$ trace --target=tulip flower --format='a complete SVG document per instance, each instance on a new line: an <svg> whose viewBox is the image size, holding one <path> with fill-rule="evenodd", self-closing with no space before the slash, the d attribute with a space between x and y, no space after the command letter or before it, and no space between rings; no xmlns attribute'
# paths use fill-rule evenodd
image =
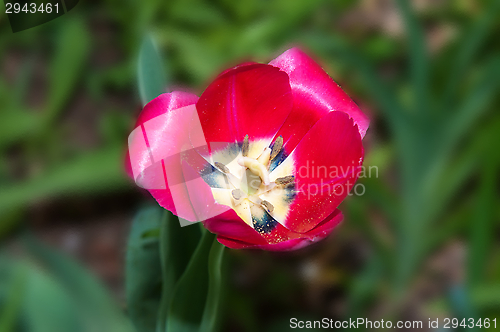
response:
<svg viewBox="0 0 500 332"><path fill-rule="evenodd" d="M148 190L161 206L188 221L201 221L207 230L216 234L219 242L230 248L255 248L280 251L301 248L326 237L343 218L338 207L354 185L360 173L364 155L362 141L369 124L368 118L349 97L316 62L299 49L293 47L268 64L246 63L224 71L206 89L199 98L192 93L174 92L160 95L145 106L129 139L129 172L138 185Z"/></svg>

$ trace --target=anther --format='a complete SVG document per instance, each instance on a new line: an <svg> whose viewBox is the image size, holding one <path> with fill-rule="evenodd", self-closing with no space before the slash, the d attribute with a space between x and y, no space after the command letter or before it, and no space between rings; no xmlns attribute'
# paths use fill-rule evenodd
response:
<svg viewBox="0 0 500 332"><path fill-rule="evenodd" d="M271 160L275 158L278 155L282 148L283 144L283 137L281 136L279 136L275 141L272 149L270 158Z"/></svg>
<svg viewBox="0 0 500 332"><path fill-rule="evenodd" d="M240 200L243 196L243 192L239 189L235 189L231 191L233 198L236 200Z"/></svg>
<svg viewBox="0 0 500 332"><path fill-rule="evenodd" d="M242 154L244 157L248 156L249 150L249 135L247 134L244 138L242 146Z"/></svg>
<svg viewBox="0 0 500 332"><path fill-rule="evenodd" d="M269 202L265 200L264 199L261 203L262 206L266 208L268 212L272 213L274 210L274 206Z"/></svg>
<svg viewBox="0 0 500 332"><path fill-rule="evenodd" d="M286 177L277 178L275 181L276 184L279 185L286 185L292 183L294 180L294 176L284 176Z"/></svg>
<svg viewBox="0 0 500 332"><path fill-rule="evenodd" d="M219 162L216 162L214 163L217 168L224 173L230 173L230 170L223 164Z"/></svg>

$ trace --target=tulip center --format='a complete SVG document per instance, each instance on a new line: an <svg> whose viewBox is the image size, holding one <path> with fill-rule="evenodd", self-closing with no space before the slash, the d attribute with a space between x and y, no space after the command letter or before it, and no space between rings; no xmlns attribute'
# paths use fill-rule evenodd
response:
<svg viewBox="0 0 500 332"><path fill-rule="evenodd" d="M278 200L274 199L276 195L280 197L290 195L290 190L295 190L288 185L294 182L294 176L281 177L271 180L270 171L272 162L281 152L283 145L283 140L281 136L277 138L271 148L257 142L250 144L248 134L238 146L238 151L233 151L235 159L230 160L227 150L213 156L215 160L224 160L223 156L226 156L227 163L214 162L215 166L225 178L226 185L221 188L213 188L212 191L217 202L230 207L248 224L261 233L269 232L276 226L277 222L274 218L277 209L282 210L281 202L286 201L286 197ZM275 204L269 202L274 200Z"/></svg>

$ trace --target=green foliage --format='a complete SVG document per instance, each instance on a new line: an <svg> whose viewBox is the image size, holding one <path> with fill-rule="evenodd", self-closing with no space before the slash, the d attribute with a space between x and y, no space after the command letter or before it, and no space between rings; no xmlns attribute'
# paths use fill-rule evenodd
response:
<svg viewBox="0 0 500 332"><path fill-rule="evenodd" d="M128 312L138 331L195 331L206 332L215 331L221 293L221 266L224 247L216 241L214 234L204 231L200 240L200 228L194 226L180 227L178 219L169 212L157 206L153 206L140 210L133 223L127 249L126 283Z"/></svg>
<svg viewBox="0 0 500 332"><path fill-rule="evenodd" d="M52 169L46 171L32 179L28 179L21 183L5 185L0 193L0 211L5 213L13 209L21 207L32 201L43 198L54 197L69 193L76 194L83 194L97 190L115 190L126 185L126 181L124 173L122 160L123 152L121 147L114 147L110 148L105 148L100 151L90 152L80 155L73 160L63 163Z"/></svg>
<svg viewBox="0 0 500 332"><path fill-rule="evenodd" d="M141 100L143 105L144 105L165 91L166 82L165 73L162 64L162 60L151 37L148 36L144 38L140 51L138 62L138 83Z"/></svg>
<svg viewBox="0 0 500 332"><path fill-rule="evenodd" d="M368 195L394 224L391 228L391 235L396 241L393 245L385 243L372 234L366 234L376 251L373 260L384 254L386 263L384 273L389 278L394 304L399 303L418 274L418 269L431 252L470 226L469 269L469 283L475 285L486 279L487 254L494 242L491 236L494 228L492 207L499 202L493 188L500 164L491 142L498 141L497 117L490 118L493 122L476 132L472 131L480 120L490 113L497 98L500 81L498 73L498 54L476 64L473 76L464 74L490 31L485 28L492 23L491 17L499 15L498 2L491 2L487 7L488 14L480 18L471 29L472 35L456 45L459 56L447 73L450 83L442 89L431 89L432 71L431 60L426 53L420 24L406 1L399 1L406 25L410 52L409 63L410 72L409 85L413 101L408 104L401 100L394 100L389 88L376 76L369 60L365 59L348 44L337 44L325 50L339 57L364 77L365 87L378 100L394 139L401 180L396 196L388 196L385 186L374 186L373 178L366 181ZM460 285L450 291L450 310L458 317L476 316L466 285ZM477 212L472 213L467 202L470 196L460 197L457 193L479 168L483 177L476 198ZM352 303L359 303L361 284L367 280L374 283L374 270L372 264L355 280ZM366 221L362 225L363 233L372 233ZM375 285L371 284L370 290L365 287L365 302ZM458 149L460 142L466 142L465 147ZM455 215L452 207L460 207ZM467 89L463 92L467 81Z"/></svg>
<svg viewBox="0 0 500 332"><path fill-rule="evenodd" d="M139 211L133 221L127 246L125 275L126 277L126 290L128 307L128 313L135 326L138 331L155 331L157 315L162 293L162 274L160 260L159 235L157 231L160 229L163 211L157 207L151 207Z"/></svg>
<svg viewBox="0 0 500 332"><path fill-rule="evenodd" d="M67 293L73 300L79 315L85 320L83 327L91 330L120 331L125 332L133 330L129 320L125 316L110 297L105 288L91 275L82 267L72 260L66 257L62 254L43 245L34 239L28 238L26 242L28 248L33 256L47 269L53 273L59 287L63 287L67 289ZM43 301L34 301L38 306L43 305Z"/></svg>
<svg viewBox="0 0 500 332"><path fill-rule="evenodd" d="M178 218L168 211L164 211L163 220L160 229L160 249L162 276L162 294L161 301L157 318L157 331L166 331L166 326L170 309L172 304L172 298L177 284L187 267L191 259L200 239L200 229L194 226L184 227L180 227Z"/></svg>
<svg viewBox="0 0 500 332"><path fill-rule="evenodd" d="M44 115L51 124L53 119L60 113L75 89L76 85L90 53L91 43L91 38L89 34L88 28L81 18L77 17L70 21L69 20L67 25L63 27L58 35L52 60L50 64L49 91L47 98Z"/></svg>
<svg viewBox="0 0 500 332"><path fill-rule="evenodd" d="M179 83L202 91L211 78L227 67L245 60L268 61L290 46L297 44L309 50L327 70L371 114L372 126L368 133L365 166L379 166L380 178L362 179L367 194L347 200L342 207L347 217L338 235L355 238L360 236L369 253L362 271L339 271L346 276L339 286L347 288L348 317L364 316L375 305L384 303L391 315L396 314L430 257L450 243L460 241L467 251L466 277L456 288L437 295L436 306L447 315L457 314L498 315L498 286L500 282L500 248L494 234L498 234L498 149L500 122L498 115L500 74L498 36L499 1L460 2L428 11L415 11L408 0L396 2L405 30L390 36L373 15L368 28L361 22L347 22L366 7L365 1L238 1L218 0L128 1L106 0L98 4L81 2L71 13L40 27L12 35L5 20L0 23L0 53L7 56L2 68L7 69L0 79L0 238L7 238L26 215L33 202L68 196L95 196L129 189L122 165L127 136L140 105ZM203 268L188 264L201 235L197 227L180 228L175 217L153 208L137 216L129 240L127 283L128 311L135 325L163 332L167 326L192 321L203 330L213 330L218 298L221 247L209 241L206 234L193 257ZM2 263L12 275L1 283L0 331L11 331L27 323L40 329L79 331L95 300L77 301L71 294L87 293L74 283L89 284L52 263L40 266L26 260L19 262L8 260ZM73 113L95 115L99 130L94 146L80 146L67 137L75 128L67 125ZM259 329L259 299L231 294L229 316L246 317L246 325ZM433 27L451 23L455 34L439 53L428 53L428 39L433 36ZM206 278L200 284L198 310L182 311L190 304L181 296L198 273ZM123 326L130 328L119 314L112 314ZM61 276L73 275L79 282L70 282ZM42 90L43 99L37 101L35 88ZM40 68L47 71L40 82ZM135 97L138 83L141 101ZM54 320L58 311L65 317ZM88 103L75 107L83 99Z"/></svg>
<svg viewBox="0 0 500 332"><path fill-rule="evenodd" d="M167 317L166 331L172 331L187 332L196 331L205 332L214 331L218 311L221 283L220 266L224 247L217 242L214 235L205 230L203 235L185 271L175 287Z"/></svg>
<svg viewBox="0 0 500 332"><path fill-rule="evenodd" d="M85 269L72 260L40 243L31 236L25 239L25 248L29 250L31 259L20 260L14 261L3 253L0 258L0 305L2 309L0 313L0 331L17 331L21 330L45 332L89 331L113 331L130 332L134 331L129 321L108 294L106 289Z"/></svg>
<svg viewBox="0 0 500 332"><path fill-rule="evenodd" d="M25 293L27 275L26 274L27 270L24 266L20 265L13 268L6 261L4 257L0 257L0 271L2 274L2 278L0 281L0 287L3 299L3 307L0 316L0 331L5 332L14 330L23 305L23 297Z"/></svg>

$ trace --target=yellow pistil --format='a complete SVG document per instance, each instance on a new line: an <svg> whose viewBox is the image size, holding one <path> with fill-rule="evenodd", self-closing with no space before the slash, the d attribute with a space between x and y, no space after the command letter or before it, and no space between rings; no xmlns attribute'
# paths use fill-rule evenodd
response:
<svg viewBox="0 0 500 332"><path fill-rule="evenodd" d="M238 159L238 164L242 166L246 167L255 174L259 176L262 180L262 181L265 185L269 185L270 184L269 173L266 166L265 166L257 160L252 158L246 157L240 157L242 158Z"/></svg>
<svg viewBox="0 0 500 332"><path fill-rule="evenodd" d="M257 159L260 163L267 167L267 166L269 162L271 153L271 149L267 147L266 147L262 153Z"/></svg>

